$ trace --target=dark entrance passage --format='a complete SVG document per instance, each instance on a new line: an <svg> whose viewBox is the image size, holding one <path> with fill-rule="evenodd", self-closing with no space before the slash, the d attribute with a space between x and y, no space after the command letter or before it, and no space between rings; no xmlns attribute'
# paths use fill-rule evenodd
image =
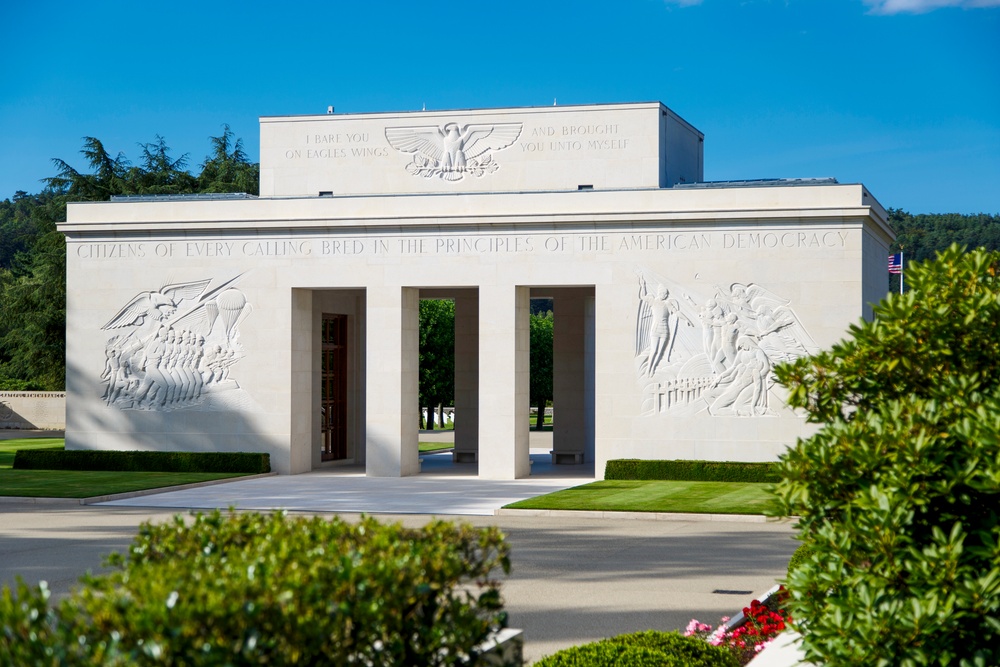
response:
<svg viewBox="0 0 1000 667"><path fill-rule="evenodd" d="M348 316L341 314L324 314L322 318L321 349L322 388L321 399L322 421L322 438L321 461L343 460L347 458L347 383L348 369L347 328Z"/></svg>

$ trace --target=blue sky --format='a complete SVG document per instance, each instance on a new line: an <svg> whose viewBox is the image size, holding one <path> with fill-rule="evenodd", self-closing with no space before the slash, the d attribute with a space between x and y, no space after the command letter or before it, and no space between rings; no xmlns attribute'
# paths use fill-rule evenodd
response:
<svg viewBox="0 0 1000 667"><path fill-rule="evenodd" d="M706 180L834 176L841 182L863 182L885 206L920 212L1000 213L1000 0L639 0L556 2L513 0L502 2L331 0L322 3L203 0L199 2L36 2L8 0L0 10L0 199L43 188L38 179L55 174L50 158L58 157L83 170L79 153L84 135L100 138L110 150L137 160L139 145L163 135L176 158L186 153L195 173L209 150L208 138L228 122L258 160L258 116L323 113L331 103L340 112L440 109L661 100L704 133Z"/></svg>

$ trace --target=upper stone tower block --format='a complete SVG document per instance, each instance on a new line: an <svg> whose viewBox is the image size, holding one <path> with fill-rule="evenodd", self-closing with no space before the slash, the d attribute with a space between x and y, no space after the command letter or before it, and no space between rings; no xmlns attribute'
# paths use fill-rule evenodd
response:
<svg viewBox="0 0 1000 667"><path fill-rule="evenodd" d="M659 188L703 180L703 134L659 102L647 103L421 112L261 117L261 197L489 192L508 192Z"/></svg>

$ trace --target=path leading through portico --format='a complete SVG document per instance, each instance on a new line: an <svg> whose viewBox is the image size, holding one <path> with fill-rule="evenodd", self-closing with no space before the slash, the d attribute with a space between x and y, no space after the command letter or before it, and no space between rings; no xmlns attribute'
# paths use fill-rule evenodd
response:
<svg viewBox="0 0 1000 667"><path fill-rule="evenodd" d="M104 506L191 509L234 508L248 510L283 509L293 511L381 514L493 515L496 509L513 502L587 483L595 479L593 464L553 466L548 449L532 448L531 453L531 477L514 480L488 480L476 476L476 464L454 464L449 451L422 455L421 474L399 478L367 477L362 467L337 467L296 475L284 475L233 481L225 484L171 491L100 503Z"/></svg>

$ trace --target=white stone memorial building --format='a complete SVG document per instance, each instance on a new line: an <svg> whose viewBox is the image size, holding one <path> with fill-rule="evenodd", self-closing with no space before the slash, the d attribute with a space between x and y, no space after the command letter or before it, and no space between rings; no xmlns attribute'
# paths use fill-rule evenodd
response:
<svg viewBox="0 0 1000 667"><path fill-rule="evenodd" d="M786 406L772 373L775 364L830 346L887 293L886 255L893 236L885 211L863 186L821 179L703 182L703 134L660 103L268 117L260 118L261 196L212 195L139 198L71 204L62 230L67 236L67 448L267 452L279 473L300 473L328 465L363 464L369 476L418 474L418 305L421 298L453 298L456 312L455 459L472 463L482 478L513 479L529 475L529 300L545 296L554 303L554 461L593 463L599 477L610 458L772 460L810 427Z"/></svg>

